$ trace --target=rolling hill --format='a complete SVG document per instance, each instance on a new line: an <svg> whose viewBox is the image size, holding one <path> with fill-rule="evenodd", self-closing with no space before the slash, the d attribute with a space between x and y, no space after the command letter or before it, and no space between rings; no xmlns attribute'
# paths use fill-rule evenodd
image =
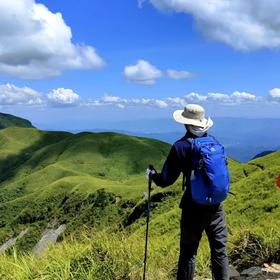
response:
<svg viewBox="0 0 280 280"><path fill-rule="evenodd" d="M4 241L7 237L7 232L12 236L26 224L30 224L35 227L34 231L36 236L38 224L40 229L44 228L49 221L53 219L67 220L66 215L61 207L64 202L81 204L86 197L100 189L104 189L115 194L104 194L113 199L117 196L122 197L126 200L134 199L135 203L145 189L145 181L143 177L143 173L147 165L153 161L162 163L169 149L169 145L158 141L135 137L130 137L113 133L87 133L73 134L62 132L45 132L30 128L8 128L0 132L0 155L0 193L1 197L0 220L0 240ZM35 244L36 238L29 245L25 244L25 248L30 248ZM31 229L28 233L31 237L33 233Z"/></svg>
<svg viewBox="0 0 280 280"><path fill-rule="evenodd" d="M29 121L25 119L8 114L0 113L0 129L2 129L10 127L23 127L28 128L33 127L32 123Z"/></svg>
<svg viewBox="0 0 280 280"><path fill-rule="evenodd" d="M139 279L141 274L145 227L145 215L146 199L143 194L146 190L147 184L144 173L148 164L153 163L157 169L160 169L170 149L170 145L157 140L112 133L85 133L73 134L66 132L48 132L30 128L7 128L0 131L0 242L4 243L7 239L17 236L21 231L28 228L29 232L14 245L14 251L10 249L7 254L0 257L0 279ZM275 186L275 179L280 171L280 150L243 164L233 160L229 161L231 173L231 189L235 196L230 196L225 203L228 223L229 239L229 253L231 262L239 268L243 268L266 261L280 261L280 203L280 191ZM180 210L178 206L182 195L180 178L173 186L163 189L155 188L152 193L152 204L149 251L149 279L174 279L178 254ZM52 248L40 259L26 255L34 246L46 228L57 227L62 224L66 224L66 230L58 245ZM204 235L200 248L198 260L198 275L209 276L209 249Z"/></svg>

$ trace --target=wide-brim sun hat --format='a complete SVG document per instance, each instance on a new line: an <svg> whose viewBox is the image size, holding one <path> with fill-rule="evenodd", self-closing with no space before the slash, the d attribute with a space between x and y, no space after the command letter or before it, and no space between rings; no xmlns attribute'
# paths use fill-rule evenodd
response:
<svg viewBox="0 0 280 280"><path fill-rule="evenodd" d="M211 118L205 118L205 111L203 107L197 104L189 104L185 106L184 110L176 110L173 114L173 116L176 122L183 124L197 126L203 128L209 127L213 126L213 122Z"/></svg>

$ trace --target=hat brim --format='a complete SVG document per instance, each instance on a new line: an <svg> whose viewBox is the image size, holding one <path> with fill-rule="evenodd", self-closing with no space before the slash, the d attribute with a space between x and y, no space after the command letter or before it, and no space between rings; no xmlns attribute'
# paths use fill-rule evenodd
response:
<svg viewBox="0 0 280 280"><path fill-rule="evenodd" d="M183 124L198 126L198 127L205 128L207 126L211 127L213 125L213 121L210 119L209 118L210 124L206 118L205 118L202 120L196 120L187 118L183 116L183 114L184 110L176 110L173 114L173 118L174 118L176 122Z"/></svg>

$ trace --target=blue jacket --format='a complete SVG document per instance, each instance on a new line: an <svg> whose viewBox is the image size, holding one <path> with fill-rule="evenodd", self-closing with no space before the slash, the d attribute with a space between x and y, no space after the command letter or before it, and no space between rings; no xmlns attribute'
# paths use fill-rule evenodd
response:
<svg viewBox="0 0 280 280"><path fill-rule="evenodd" d="M187 202L187 200L192 200L191 196L190 187L191 165L191 145L187 138L193 138L197 137L188 132L180 139L173 144L171 149L166 160L160 173L154 174L152 178L156 185L162 187L166 187L171 185L177 180L181 173L185 174L186 178L186 182L183 183L187 187L185 193L180 204L181 209ZM206 136L207 134L203 135Z"/></svg>

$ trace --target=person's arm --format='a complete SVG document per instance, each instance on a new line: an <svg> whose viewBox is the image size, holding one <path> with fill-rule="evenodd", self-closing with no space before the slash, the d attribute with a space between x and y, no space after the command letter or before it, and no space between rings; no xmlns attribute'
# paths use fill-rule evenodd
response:
<svg viewBox="0 0 280 280"><path fill-rule="evenodd" d="M180 161L177 154L175 147L173 145L165 162L162 169L161 173L157 173L152 175L152 179L155 183L158 186L162 187L166 187L173 184L176 181L180 174L181 170L180 165Z"/></svg>

